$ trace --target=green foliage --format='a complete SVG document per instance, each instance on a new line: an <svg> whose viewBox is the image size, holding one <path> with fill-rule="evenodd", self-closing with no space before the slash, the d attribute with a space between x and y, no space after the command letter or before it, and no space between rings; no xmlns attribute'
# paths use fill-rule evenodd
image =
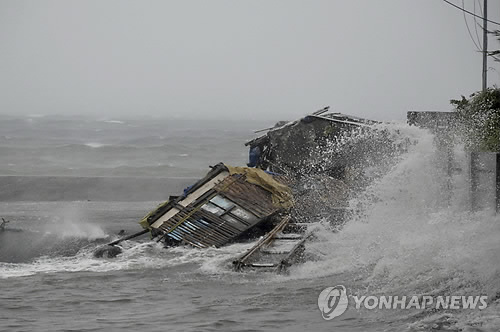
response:
<svg viewBox="0 0 500 332"><path fill-rule="evenodd" d="M495 61L499 61L500 63L500 50L493 50L495 51L491 51L487 52L488 56L491 56L494 60ZM500 30L496 30L488 33L492 34L497 37L497 38L500 42Z"/></svg>
<svg viewBox="0 0 500 332"><path fill-rule="evenodd" d="M450 100L451 104L455 106L459 122L464 131L467 143L469 149L479 151L489 151L500 152L500 89L496 88L489 88L485 91L477 92L471 95L469 99L462 96L462 100Z"/></svg>

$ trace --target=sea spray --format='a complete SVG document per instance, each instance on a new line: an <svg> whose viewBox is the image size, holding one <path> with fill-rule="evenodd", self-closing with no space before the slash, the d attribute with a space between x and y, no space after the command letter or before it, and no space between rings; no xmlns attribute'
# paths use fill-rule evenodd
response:
<svg viewBox="0 0 500 332"><path fill-rule="evenodd" d="M50 224L47 224L45 228L46 232L56 235L64 239L71 238L76 238L94 240L107 237L107 235L101 226L88 221L83 210L76 205L68 205L55 212Z"/></svg>
<svg viewBox="0 0 500 332"><path fill-rule="evenodd" d="M335 228L340 228L351 212L360 212L363 207L354 205L367 201L367 195L372 194L365 188L382 177L403 158L410 147L420 139L423 131L417 128L399 124L378 124L368 127L358 127L327 139L316 146L312 147L304 161L305 165L294 177L292 184L296 201L296 206L292 213L295 220L301 222L313 222L320 219L328 223ZM360 200L359 195L365 196Z"/></svg>
<svg viewBox="0 0 500 332"><path fill-rule="evenodd" d="M334 276L350 276L353 281L353 291L381 295L408 295L421 294L444 295L488 295L489 307L483 312L474 312L474 320L482 320L485 325L498 323L500 319L498 299L500 292L500 218L489 211L470 212L467 191L468 187L466 159L461 147L456 147L456 162L462 164L463 168L448 179L445 171L440 166L440 156L433 136L428 131L398 125L398 130L411 137L416 138L416 144L409 145L407 152L398 156L397 161L392 167L376 170L376 174L385 174L377 178L361 193L351 199L350 206L360 211L346 222L341 231L336 233L321 231L315 232L317 240L308 244L305 251L310 255L315 255L316 259L292 268L291 278L312 278ZM456 316L453 324L466 326L471 320L470 314L452 314ZM451 185L442 185L447 180Z"/></svg>

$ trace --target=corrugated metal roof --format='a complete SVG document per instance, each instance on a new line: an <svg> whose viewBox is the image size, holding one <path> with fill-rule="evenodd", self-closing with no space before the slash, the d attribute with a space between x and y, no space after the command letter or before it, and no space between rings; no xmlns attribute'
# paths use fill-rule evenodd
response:
<svg viewBox="0 0 500 332"><path fill-rule="evenodd" d="M328 111L329 107L327 107L321 110L305 116L304 118L312 118L338 123L341 125L368 126L377 123L376 121L365 119L359 117L348 115L340 113L324 113ZM266 133L256 138L246 142L244 146L252 146L257 145L263 142L268 139L268 133L271 132L283 130L284 128L298 124L303 118L297 120L288 122L283 125L277 127L267 128Z"/></svg>
<svg viewBox="0 0 500 332"><path fill-rule="evenodd" d="M271 193L260 187L246 181L245 175L241 174L228 175L220 182L214 183L195 200L186 205L181 198L175 204L171 204L167 210L162 211L163 215L172 216L165 220L159 215L152 226L162 231L164 235L178 242L185 243L201 248L213 246L219 247L234 239L243 233L277 212L280 208L273 206ZM210 182L211 178L204 178L205 184L198 184L198 189ZM212 173L213 178L223 173ZM175 209L175 213L168 212ZM183 199L189 200L189 196Z"/></svg>

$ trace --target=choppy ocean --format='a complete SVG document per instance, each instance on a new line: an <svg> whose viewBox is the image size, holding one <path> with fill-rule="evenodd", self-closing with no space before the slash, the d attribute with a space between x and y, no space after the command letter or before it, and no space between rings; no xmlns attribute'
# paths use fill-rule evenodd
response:
<svg viewBox="0 0 500 332"><path fill-rule="evenodd" d="M311 261L292 267L288 275L255 272L241 273L232 271L231 260L251 247L252 243L234 244L219 249L165 248L145 238L123 243L124 253L114 259L93 258L94 248L117 238L120 230L130 233L140 230L139 220L159 203L205 174L209 166L221 161L234 165L244 165L248 159L244 141L255 137L253 130L273 126L267 122L221 122L154 119L141 120L48 116L14 117L0 116L0 216L10 220L8 231L0 232L0 331L238 331L500 331L500 217L489 211L469 212L465 203L468 185L465 174L453 177L453 195L449 205L438 204L442 195L441 175L435 171L435 152L432 135L424 131L398 124L392 125L418 141L390 170L353 203L364 208L363 217L348 222L342 231L333 234L319 219L316 226L316 239L305 247ZM352 302L344 314L331 320L324 320L318 306L318 296L324 288L343 284L351 295L382 296L463 296L488 296L488 307L481 310L387 309L356 309Z"/></svg>

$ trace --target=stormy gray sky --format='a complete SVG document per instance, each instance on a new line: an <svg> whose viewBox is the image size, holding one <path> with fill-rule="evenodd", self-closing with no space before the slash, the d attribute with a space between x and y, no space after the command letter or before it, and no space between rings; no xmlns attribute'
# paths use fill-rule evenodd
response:
<svg viewBox="0 0 500 332"><path fill-rule="evenodd" d="M255 119L292 119L327 105L340 112L371 118L388 120L405 118L407 110L450 110L449 100L481 89L481 58L468 34L462 13L439 0L402 0L220 1L129 1L125 0L47 1L0 0L0 114L86 114L119 118L133 116L217 117ZM490 60L489 85L498 84L500 77L499 65ZM500 5L490 0L489 19L500 22ZM468 16L468 23L475 38L474 20ZM474 0L465 0L467 9L474 10ZM491 48L499 48L499 43L490 37ZM477 1L475 11L480 15ZM460 0L451 1L461 6Z"/></svg>

